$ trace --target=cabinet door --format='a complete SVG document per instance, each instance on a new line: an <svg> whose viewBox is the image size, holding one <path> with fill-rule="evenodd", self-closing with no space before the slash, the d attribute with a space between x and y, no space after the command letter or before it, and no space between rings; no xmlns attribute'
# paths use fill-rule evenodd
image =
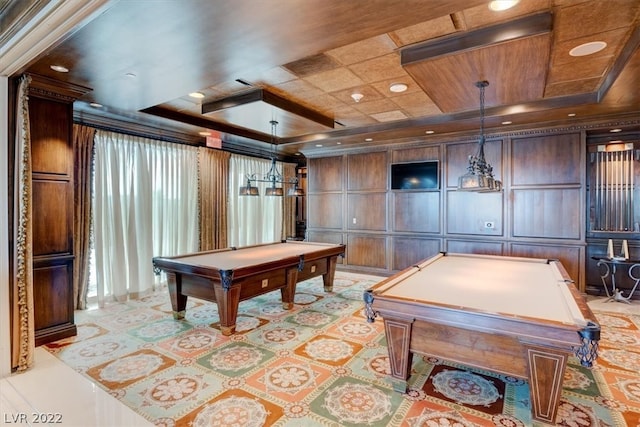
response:
<svg viewBox="0 0 640 427"><path fill-rule="evenodd" d="M582 163L580 138L579 134L567 134L539 137L514 138L511 145L512 153L511 160L512 186L529 185L542 185L577 184L581 184Z"/></svg>
<svg viewBox="0 0 640 427"><path fill-rule="evenodd" d="M325 192L342 191L343 187L343 157L313 158L308 159L307 172L308 193Z"/></svg>
<svg viewBox="0 0 640 427"><path fill-rule="evenodd" d="M432 191L434 192L397 192L393 193L394 203L393 231L406 232L415 232L436 233L440 233L440 192Z"/></svg>
<svg viewBox="0 0 640 427"><path fill-rule="evenodd" d="M513 237L523 237L572 239L577 240L581 238L583 226L582 221L582 188L540 188L538 189L519 189L513 190Z"/></svg>
<svg viewBox="0 0 640 427"><path fill-rule="evenodd" d="M386 268L386 238L381 236L368 236L351 234L348 236L347 249L347 261L348 265L377 268Z"/></svg>
<svg viewBox="0 0 640 427"><path fill-rule="evenodd" d="M310 194L307 196L308 210L308 215L307 222L308 228L321 228L342 230L343 224L342 193L328 193L326 194Z"/></svg>
<svg viewBox="0 0 640 427"><path fill-rule="evenodd" d="M401 270L413 265L417 264L421 261L435 255L441 251L441 239L421 239L405 237L395 237L393 240L393 261L392 270Z"/></svg>
<svg viewBox="0 0 640 427"><path fill-rule="evenodd" d="M348 171L348 184L347 189L350 191L386 191L388 184L388 175L387 152L373 152L375 153L357 154L352 154L347 157Z"/></svg>
<svg viewBox="0 0 640 427"><path fill-rule="evenodd" d="M451 190L447 192L447 232L453 234L483 235L498 236L503 235L503 192L482 193Z"/></svg>
<svg viewBox="0 0 640 427"><path fill-rule="evenodd" d="M386 193L363 193L361 194L348 194L348 214L347 223L349 230L386 231Z"/></svg>

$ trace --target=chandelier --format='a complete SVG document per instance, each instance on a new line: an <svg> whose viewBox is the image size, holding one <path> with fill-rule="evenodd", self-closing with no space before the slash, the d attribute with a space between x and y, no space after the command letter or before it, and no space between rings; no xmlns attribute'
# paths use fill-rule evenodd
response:
<svg viewBox="0 0 640 427"><path fill-rule="evenodd" d="M492 166L485 161L484 146L485 141L484 128L485 88L489 85L489 81L479 81L474 84L480 91L480 135L478 143L479 144L477 154L468 156L469 164L467 168L467 173L458 178L458 190L482 192L496 191L500 191L502 187L502 183L494 178Z"/></svg>
<svg viewBox="0 0 640 427"><path fill-rule="evenodd" d="M298 196L304 196L304 190L298 187L298 179L295 177L285 177L278 171L276 163L275 140L277 121L271 119L270 123L272 127L271 144L272 149L271 164L269 171L261 177L254 173L245 175L246 181L246 186L240 186L239 193L240 196L259 196L259 188L251 183L260 182L267 182L272 185L266 189L266 196L283 196L284 192L283 185L293 185L288 191L286 195L295 197Z"/></svg>

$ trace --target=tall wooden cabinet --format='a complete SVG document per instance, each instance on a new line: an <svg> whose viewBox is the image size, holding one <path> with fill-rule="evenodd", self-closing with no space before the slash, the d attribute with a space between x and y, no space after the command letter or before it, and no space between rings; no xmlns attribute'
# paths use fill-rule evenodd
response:
<svg viewBox="0 0 640 427"><path fill-rule="evenodd" d="M39 76L33 76L29 91L29 111L32 163L33 277L35 336L36 346L77 334L74 322L73 279L74 254L73 249L74 193L74 165L72 128L73 124L72 102L85 92L84 88L68 85Z"/></svg>

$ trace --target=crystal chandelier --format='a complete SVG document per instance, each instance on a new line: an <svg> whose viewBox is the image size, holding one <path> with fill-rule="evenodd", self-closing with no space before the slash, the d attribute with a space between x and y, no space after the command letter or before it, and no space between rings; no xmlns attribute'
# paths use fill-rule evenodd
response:
<svg viewBox="0 0 640 427"><path fill-rule="evenodd" d="M489 85L489 81L479 81L474 84L480 89L480 135L478 143L479 145L477 153L469 156L469 164L467 168L467 173L458 178L458 190L482 192L496 191L500 191L502 187L502 183L494 178L492 166L485 161L484 146L485 141L484 128L485 88Z"/></svg>
<svg viewBox="0 0 640 427"><path fill-rule="evenodd" d="M270 123L272 127L271 144L273 152L271 158L271 166L269 170L262 178L258 178L258 174L245 174L246 182L246 186L240 186L239 193L240 196L259 196L259 188L251 184L257 182L267 182L272 185L266 189L266 196L283 196L284 192L283 185L293 185L286 194L289 196L304 196L304 190L298 187L298 179L295 177L285 177L278 171L276 163L275 141L277 121L271 119Z"/></svg>

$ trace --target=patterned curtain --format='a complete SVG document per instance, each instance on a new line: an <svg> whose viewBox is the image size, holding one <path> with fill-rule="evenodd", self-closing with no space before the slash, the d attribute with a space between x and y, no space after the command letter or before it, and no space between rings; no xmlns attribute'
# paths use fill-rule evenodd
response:
<svg viewBox="0 0 640 427"><path fill-rule="evenodd" d="M285 195L283 198L283 216L282 239L286 239L288 237L295 236L296 232L295 226L296 224L295 211L296 201L296 197L291 197L286 195L288 190L293 186L285 186ZM292 177L296 176L296 165L292 164L287 164L285 163L283 167L283 175L286 177Z"/></svg>
<svg viewBox="0 0 640 427"><path fill-rule="evenodd" d="M15 201L14 205L15 213L16 246L14 260L14 266L15 278L12 291L12 367L18 371L25 371L33 365L35 346L35 335L33 289L32 206L32 196L31 177L32 173L30 131L28 100L28 90L31 80L30 76L23 76L19 82L16 120L15 163Z"/></svg>
<svg viewBox="0 0 640 427"><path fill-rule="evenodd" d="M230 153L202 147L198 149L199 181L198 201L199 205L199 223L200 235L199 250L203 251L223 248L227 248L227 210L229 165Z"/></svg>
<svg viewBox="0 0 640 427"><path fill-rule="evenodd" d="M74 246L75 264L73 281L74 303L74 309L86 309L86 302L89 277L89 266L91 246L92 190L92 183L95 129L79 125L73 125L74 163L75 167L74 186Z"/></svg>

